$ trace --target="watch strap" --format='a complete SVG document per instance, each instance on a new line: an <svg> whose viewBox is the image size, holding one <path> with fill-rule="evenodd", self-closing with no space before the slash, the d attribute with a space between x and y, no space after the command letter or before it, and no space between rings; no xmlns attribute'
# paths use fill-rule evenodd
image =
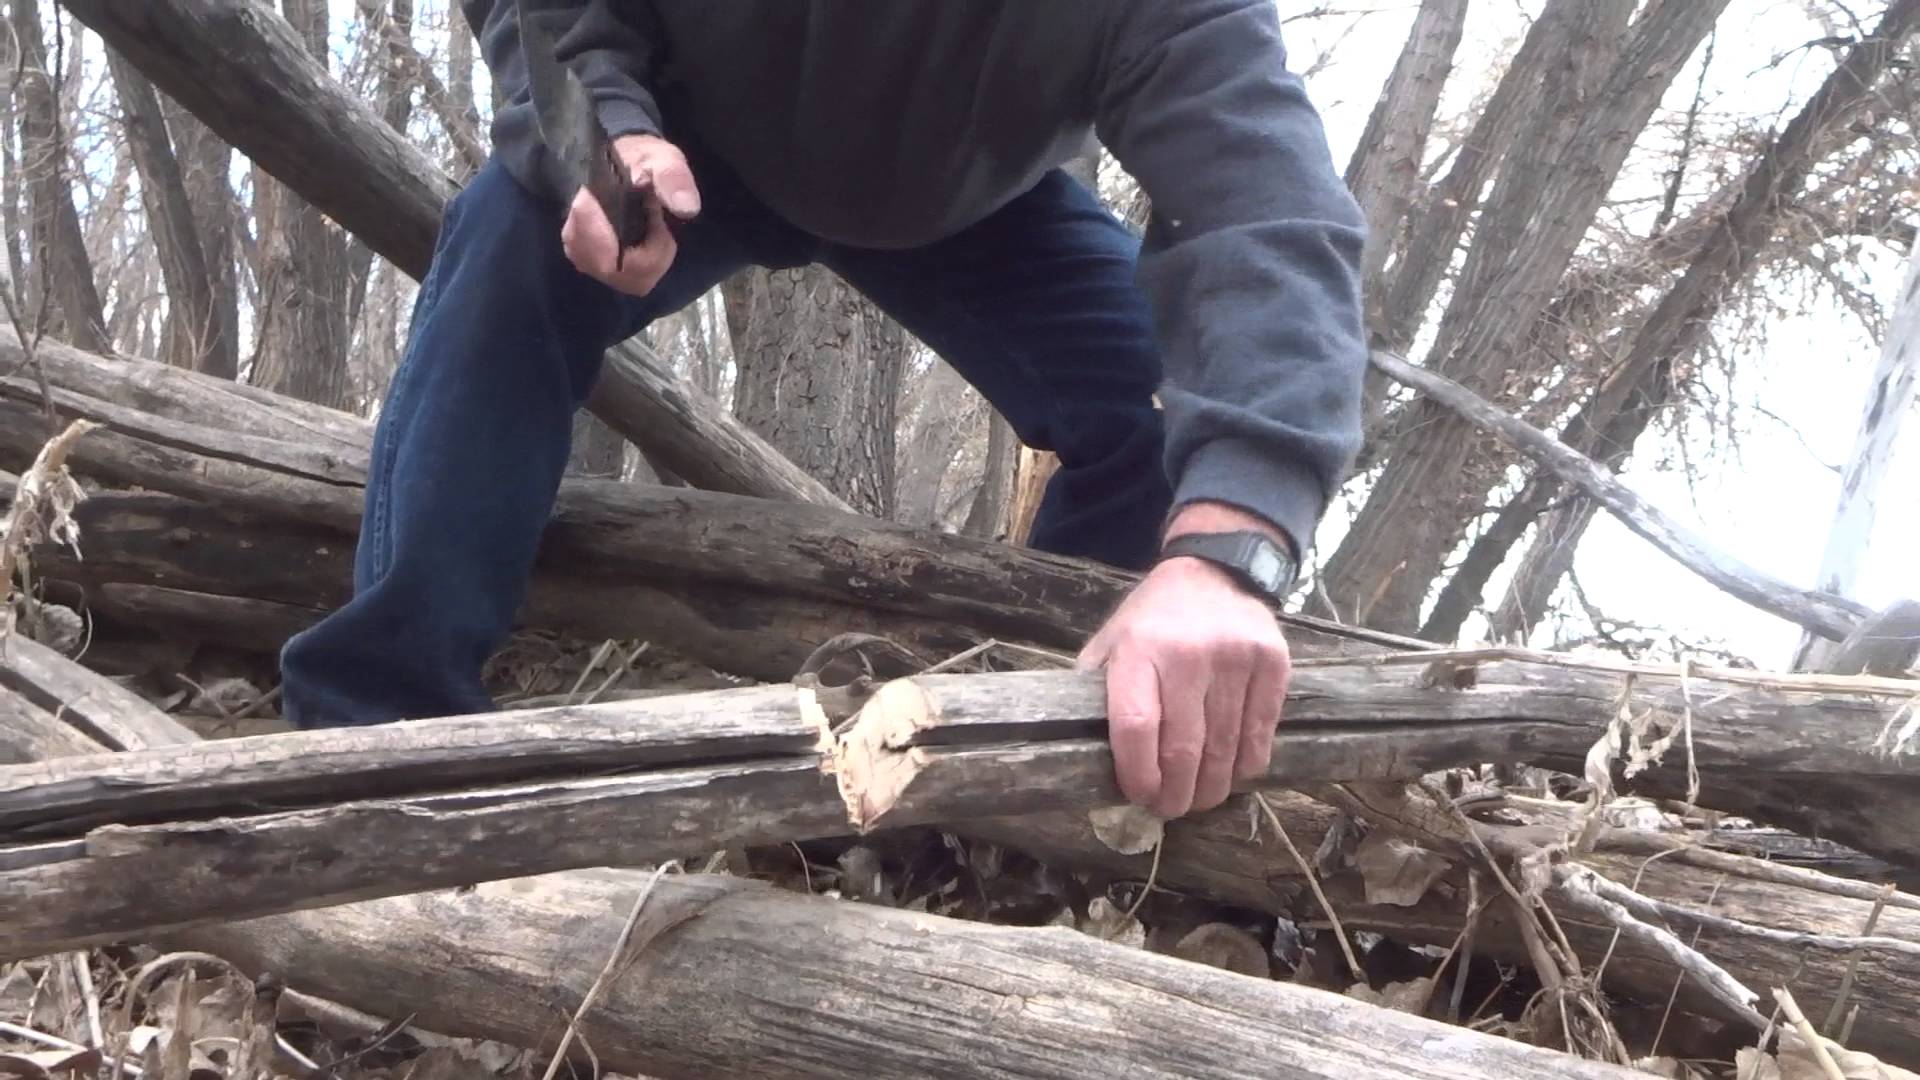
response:
<svg viewBox="0 0 1920 1080"><path fill-rule="evenodd" d="M1277 601L1282 600L1297 578L1297 564L1285 546L1263 533L1248 530L1222 533L1189 533L1170 539L1162 548L1160 559L1186 556L1199 558L1221 567L1245 587Z"/></svg>

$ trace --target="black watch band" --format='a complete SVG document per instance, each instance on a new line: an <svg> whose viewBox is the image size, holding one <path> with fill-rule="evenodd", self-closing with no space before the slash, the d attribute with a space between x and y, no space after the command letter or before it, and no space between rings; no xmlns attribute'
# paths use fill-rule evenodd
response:
<svg viewBox="0 0 1920 1080"><path fill-rule="evenodd" d="M1297 578L1297 563L1285 546L1263 533L1255 531L1238 531L1223 533L1194 533L1182 535L1166 542L1161 551L1160 560L1182 556L1199 558L1219 566L1235 578L1242 586L1277 602L1283 599Z"/></svg>

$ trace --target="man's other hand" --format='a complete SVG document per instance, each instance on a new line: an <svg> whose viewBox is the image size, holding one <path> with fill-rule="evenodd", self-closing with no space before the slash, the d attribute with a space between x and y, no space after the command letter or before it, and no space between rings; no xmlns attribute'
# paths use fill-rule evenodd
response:
<svg viewBox="0 0 1920 1080"><path fill-rule="evenodd" d="M614 140L615 151L635 179L651 176L657 199L648 199L649 229L645 243L628 249L618 269L619 243L612 226L596 200L583 188L577 192L562 230L563 247L572 264L583 273L624 294L643 297L655 287L671 265L677 251L676 241L665 225L663 206L685 221L699 214L699 193L685 157L675 145L653 135L627 135Z"/></svg>
<svg viewBox="0 0 1920 1080"><path fill-rule="evenodd" d="M1227 798L1234 784L1266 773L1290 671L1288 646L1269 605L1239 586L1222 568L1192 557L1177 557L1156 566L1080 653L1082 668L1105 667L1110 736L1119 785L1128 799L1168 819L1217 806ZM1177 515L1167 534L1252 528L1273 532L1265 523L1228 507L1195 503Z"/></svg>

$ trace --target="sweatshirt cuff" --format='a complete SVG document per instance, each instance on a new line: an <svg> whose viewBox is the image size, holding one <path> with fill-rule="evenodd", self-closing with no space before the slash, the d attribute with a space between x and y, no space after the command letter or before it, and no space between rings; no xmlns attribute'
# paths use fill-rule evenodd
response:
<svg viewBox="0 0 1920 1080"><path fill-rule="evenodd" d="M1202 445L1190 455L1175 488L1173 512L1190 503L1204 501L1224 503L1253 514L1281 529L1292 539L1298 557L1303 563L1328 500L1317 474L1307 466L1279 458L1248 443L1232 440L1219 440Z"/></svg>
<svg viewBox="0 0 1920 1080"><path fill-rule="evenodd" d="M662 135L662 127L650 100L642 100L622 94L603 91L596 96L595 108L602 125L611 139L635 134Z"/></svg>

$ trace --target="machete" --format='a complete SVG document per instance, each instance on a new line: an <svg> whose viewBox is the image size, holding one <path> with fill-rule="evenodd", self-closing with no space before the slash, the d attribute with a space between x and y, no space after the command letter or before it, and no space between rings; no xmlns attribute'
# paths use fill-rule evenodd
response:
<svg viewBox="0 0 1920 1080"><path fill-rule="evenodd" d="M577 74L558 58L555 42L538 20L530 17L525 0L516 0L516 13L528 72L530 92L542 140L576 186L583 187L596 199L620 241L615 268L622 266L626 249L646 242L649 230L648 198L652 193L651 176L632 177L594 109L591 96Z"/></svg>

